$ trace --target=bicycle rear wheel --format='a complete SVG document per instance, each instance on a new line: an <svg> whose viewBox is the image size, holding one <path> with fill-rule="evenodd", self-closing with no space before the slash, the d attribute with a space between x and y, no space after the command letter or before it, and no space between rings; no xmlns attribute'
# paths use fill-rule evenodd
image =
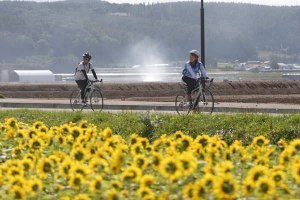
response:
<svg viewBox="0 0 300 200"><path fill-rule="evenodd" d="M82 111L83 107L81 103L82 103L81 100L80 90L75 89L74 92L73 90L70 96L70 105L72 110L75 111Z"/></svg>
<svg viewBox="0 0 300 200"><path fill-rule="evenodd" d="M94 112L96 110L101 111L103 108L103 96L100 90L99 89L95 89L95 91L94 89L90 97L90 102L91 108Z"/></svg>
<svg viewBox="0 0 300 200"><path fill-rule="evenodd" d="M175 101L175 106L176 110L179 115L188 115L191 109L190 102L186 100L186 99L185 95L183 95L179 94L181 95L177 95Z"/></svg>
<svg viewBox="0 0 300 200"><path fill-rule="evenodd" d="M214 109L214 99L213 95L208 88L203 91L203 95L200 95L199 100L197 103L197 107L195 107L195 110L199 111L197 112L212 113Z"/></svg>

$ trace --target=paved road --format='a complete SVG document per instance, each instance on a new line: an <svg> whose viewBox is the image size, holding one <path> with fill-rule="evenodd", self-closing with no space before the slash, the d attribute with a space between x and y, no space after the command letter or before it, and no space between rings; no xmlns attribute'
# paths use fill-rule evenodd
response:
<svg viewBox="0 0 300 200"><path fill-rule="evenodd" d="M272 104L250 103L222 103L215 103L215 107L214 112L247 113L274 113L283 114L300 113L300 105L294 104L278 104L270 103ZM139 111L137 110L145 111L150 110L159 111L174 112L175 110L174 102L156 102L134 101L130 101L112 100L104 99L104 110L118 110L122 111L126 110L131 111ZM25 99L7 98L5 99L0 99L0 108L37 108L66 109L70 109L69 100L67 99Z"/></svg>

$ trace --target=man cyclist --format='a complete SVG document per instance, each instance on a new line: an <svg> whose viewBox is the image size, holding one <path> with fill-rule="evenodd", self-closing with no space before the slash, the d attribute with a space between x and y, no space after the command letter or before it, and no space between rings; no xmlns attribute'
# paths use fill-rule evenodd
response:
<svg viewBox="0 0 300 200"><path fill-rule="evenodd" d="M84 53L83 56L83 61L79 63L79 64L75 71L75 81L80 89L81 91L81 95L82 105L84 106L88 105L86 103L85 97L85 88L87 87L89 79L87 74L88 74L91 69L92 73L97 82L98 80L98 79L95 71L93 67L92 63L90 63L91 58L92 58L90 54L88 53Z"/></svg>
<svg viewBox="0 0 300 200"><path fill-rule="evenodd" d="M182 81L186 83L187 85L187 93L186 97L187 101L191 103L192 99L191 94L192 90L196 88L198 76L197 75L200 70L201 74L201 79L202 77L204 81L207 76L206 73L206 71L203 64L199 61L200 53L196 50L191 50L189 53L189 60L186 64L185 62L184 68L182 72L183 78L182 76Z"/></svg>

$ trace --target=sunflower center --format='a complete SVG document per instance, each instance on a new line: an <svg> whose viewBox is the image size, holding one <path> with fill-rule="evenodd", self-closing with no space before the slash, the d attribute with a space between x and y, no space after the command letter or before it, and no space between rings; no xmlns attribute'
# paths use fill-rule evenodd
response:
<svg viewBox="0 0 300 200"><path fill-rule="evenodd" d="M170 174L174 174L176 172L177 168L177 166L173 163L169 163L166 168L166 171Z"/></svg>
<svg viewBox="0 0 300 200"><path fill-rule="evenodd" d="M226 181L222 184L222 191L227 194L229 194L233 193L234 189L233 183L232 185L230 182Z"/></svg>
<svg viewBox="0 0 300 200"><path fill-rule="evenodd" d="M47 162L46 162L43 167L43 171L46 173L52 172L51 171L51 164Z"/></svg>

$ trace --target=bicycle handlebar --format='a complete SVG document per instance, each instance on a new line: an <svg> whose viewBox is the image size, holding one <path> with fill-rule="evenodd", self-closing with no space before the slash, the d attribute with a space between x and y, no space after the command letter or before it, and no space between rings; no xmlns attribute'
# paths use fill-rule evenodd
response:
<svg viewBox="0 0 300 200"><path fill-rule="evenodd" d="M99 82L103 82L103 79L99 79L101 80L88 80L89 82L94 83Z"/></svg>

